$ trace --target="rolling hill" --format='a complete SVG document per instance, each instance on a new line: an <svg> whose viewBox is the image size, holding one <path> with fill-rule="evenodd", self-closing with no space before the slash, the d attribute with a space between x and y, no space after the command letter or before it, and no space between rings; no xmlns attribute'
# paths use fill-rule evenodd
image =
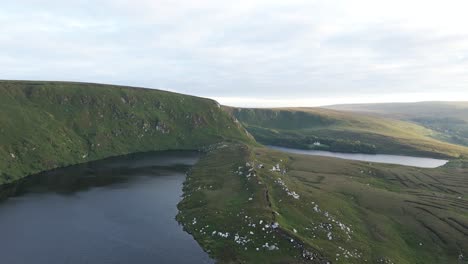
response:
<svg viewBox="0 0 468 264"><path fill-rule="evenodd" d="M467 263L468 241L468 168L449 167L430 169L345 160L331 158L283 153L260 147L251 147L244 145L222 144L210 150L193 169L184 185L184 198L180 204L178 219L189 233L220 263L341 263L345 264L378 263L412 264Z"/></svg>
<svg viewBox="0 0 468 264"><path fill-rule="evenodd" d="M260 143L308 149L318 149L342 152L378 153L393 154L402 154L418 156L423 156L457 158L468 153L467 147L445 142L441 139L442 133L428 127L404 120L398 120L394 118L319 108L285 108L263 109L227 108L247 129ZM321 145L313 144L317 142Z"/></svg>
<svg viewBox="0 0 468 264"><path fill-rule="evenodd" d="M428 128L438 132L435 137L442 140L453 143L468 146L468 102L420 102L418 103L397 103L375 104L366 104L344 105L327 106L326 108L344 111L368 114L376 116L382 116L412 122Z"/></svg>

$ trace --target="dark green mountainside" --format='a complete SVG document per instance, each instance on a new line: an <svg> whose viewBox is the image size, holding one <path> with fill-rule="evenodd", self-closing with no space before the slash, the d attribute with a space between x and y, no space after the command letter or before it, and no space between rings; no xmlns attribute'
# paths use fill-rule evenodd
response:
<svg viewBox="0 0 468 264"><path fill-rule="evenodd" d="M0 81L0 184L13 181L27 175L50 169L128 153L175 149L198 149L207 145L223 141L253 141L244 129L213 100L156 90L96 84L55 82Z"/></svg>

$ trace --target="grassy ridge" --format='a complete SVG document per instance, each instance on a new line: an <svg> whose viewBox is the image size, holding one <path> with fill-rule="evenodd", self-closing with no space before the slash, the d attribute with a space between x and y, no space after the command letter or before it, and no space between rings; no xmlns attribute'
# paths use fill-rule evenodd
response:
<svg viewBox="0 0 468 264"><path fill-rule="evenodd" d="M207 99L156 90L106 85L77 83L48 82L0 81L0 184L11 181L41 171L102 158L136 152L173 149L197 149L206 145L227 140L252 141L243 128L234 122L234 118L222 110L215 101Z"/></svg>
<svg viewBox="0 0 468 264"><path fill-rule="evenodd" d="M295 108L261 109L228 108L239 121L244 124L251 134L259 141L265 144L270 144L309 149L319 149L342 152L381 153L415 155L437 157L446 157L457 158L468 153L468 148L436 139L440 133L420 125L404 121L355 113L350 113L318 108ZM313 142L320 142L321 146L314 146Z"/></svg>
<svg viewBox="0 0 468 264"><path fill-rule="evenodd" d="M467 263L468 241L468 181L466 168L452 168L424 169L394 165L374 164L329 158L280 153L264 148L254 148L246 146L225 144L216 146L195 166L184 187L184 199L179 205L180 213L178 218L184 226L211 255L222 263L328 263L400 263L404 264L449 263ZM272 249L265 247L265 243L276 246ZM278 223L278 227L273 230L271 223ZM280 170L271 171L277 164Z"/></svg>
<svg viewBox="0 0 468 264"><path fill-rule="evenodd" d="M207 155L203 157L188 176L184 186L184 199L178 204L179 212L177 218L183 225L185 230L193 235L203 248L215 259L221 263L308 263L302 256L306 251L301 242L289 234L286 230L272 227L277 220L277 216L272 209L268 185L268 169L257 167L261 164L256 159L251 147L245 145L219 144L208 150ZM317 256L315 263L326 263L326 260Z"/></svg>

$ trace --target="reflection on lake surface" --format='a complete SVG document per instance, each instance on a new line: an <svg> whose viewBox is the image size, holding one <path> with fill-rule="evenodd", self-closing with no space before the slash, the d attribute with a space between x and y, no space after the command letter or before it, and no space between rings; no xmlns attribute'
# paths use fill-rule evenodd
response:
<svg viewBox="0 0 468 264"><path fill-rule="evenodd" d="M327 151L309 150L305 150L272 146L268 146L268 147L279 151L300 154L319 156L331 157L352 160L365 161L369 162L382 163L394 164L410 166L425 168L434 168L439 167L446 164L449 161L444 160L429 158L416 157L397 155L373 154L344 153L331 152Z"/></svg>
<svg viewBox="0 0 468 264"><path fill-rule="evenodd" d="M32 263L48 264L81 263L214 263L188 233L184 232L175 219L177 212L176 206L181 198L185 173L199 158L197 153L187 152L170 152L162 154L142 154L116 158L61 169L30 177L24 181L2 192L15 192L19 194L0 203L0 251L1 263L15 264Z"/></svg>

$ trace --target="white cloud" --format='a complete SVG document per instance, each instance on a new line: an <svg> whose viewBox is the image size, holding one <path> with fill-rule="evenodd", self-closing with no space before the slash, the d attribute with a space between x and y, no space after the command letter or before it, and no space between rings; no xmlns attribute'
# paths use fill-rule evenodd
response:
<svg viewBox="0 0 468 264"><path fill-rule="evenodd" d="M468 75L468 16L464 15L468 7L468 2L456 0L439 1L323 0L297 0L291 1L243 0L232 2L209 0L192 1L188 0L104 0L98 1L6 0L0 11L0 79L46 79L102 82L153 87L165 87L182 92L204 96L231 98L256 98L273 102L278 98L293 103L307 103L298 98L360 98L377 94L396 94L401 97L384 96L399 101L406 100L408 94L467 93Z"/></svg>

